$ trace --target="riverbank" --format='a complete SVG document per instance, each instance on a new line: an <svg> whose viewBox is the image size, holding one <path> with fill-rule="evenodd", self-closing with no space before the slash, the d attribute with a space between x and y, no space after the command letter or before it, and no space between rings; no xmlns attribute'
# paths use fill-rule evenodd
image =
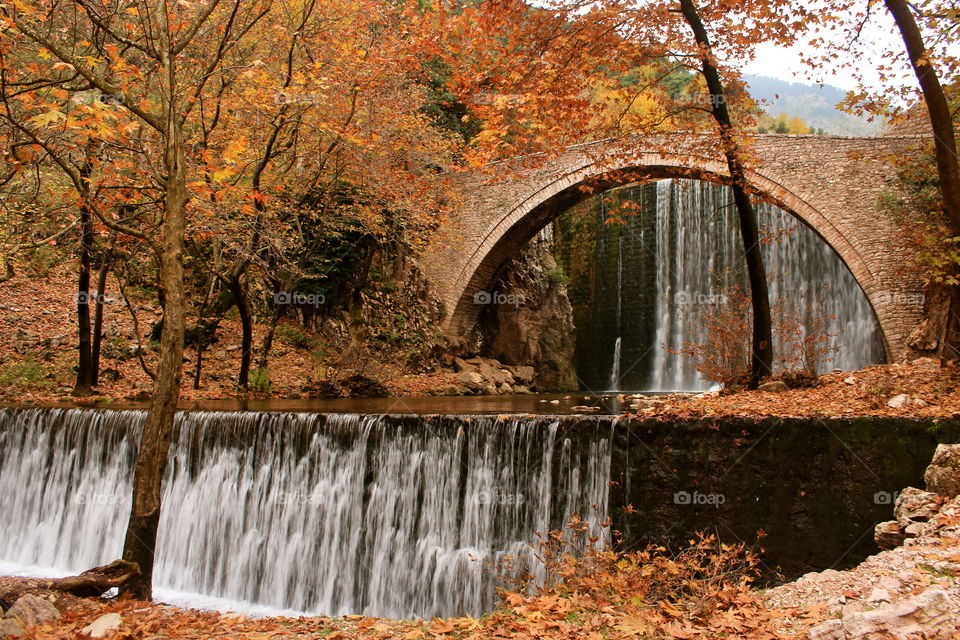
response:
<svg viewBox="0 0 960 640"><path fill-rule="evenodd" d="M199 386L193 388L198 355L193 347L186 348L182 397L185 405L199 401L225 399L307 399L324 395L385 395L392 397L479 395L529 390L529 367L512 367L510 389L506 389L501 366L465 363L448 354L418 371L400 362L365 362L363 368L344 368L315 350L317 336L288 319L278 330L270 362L269 380L258 380L250 392L238 390L235 381L239 371L240 324L228 315L220 325L218 342L204 352ZM941 368L937 362L923 357L912 362L868 367L856 372L839 372L820 376L815 387L733 393L673 394L647 396L595 393L587 390L543 398L544 409L559 403L589 413L602 406L647 417L679 418L707 416L899 416L960 417L960 371L957 367ZM0 402L34 404L72 401L76 359L75 294L68 269L58 269L44 278L20 276L0 286ZM105 306L105 331L99 387L83 401L110 404L149 399L151 380L140 361L140 354L148 369L156 363L156 353L147 336L160 311L140 300L128 308L118 299ZM254 326L255 345L261 341L266 327Z"/></svg>

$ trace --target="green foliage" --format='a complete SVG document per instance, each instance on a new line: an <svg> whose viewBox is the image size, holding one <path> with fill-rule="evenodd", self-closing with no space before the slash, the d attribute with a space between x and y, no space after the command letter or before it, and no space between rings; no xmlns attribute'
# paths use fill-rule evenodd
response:
<svg viewBox="0 0 960 640"><path fill-rule="evenodd" d="M547 278L552 284L565 285L569 284L570 279L566 274L562 266L558 264L550 270L545 274Z"/></svg>
<svg viewBox="0 0 960 640"><path fill-rule="evenodd" d="M107 359L125 360L131 357L128 341L120 336L116 336L111 338L107 338L101 345L101 356Z"/></svg>
<svg viewBox="0 0 960 640"><path fill-rule="evenodd" d="M43 366L35 360L31 358L27 358L18 362L13 362L0 367L0 387L5 388L11 388L34 387L46 379Z"/></svg>
<svg viewBox="0 0 960 640"><path fill-rule="evenodd" d="M315 349L320 343L319 339L313 335L300 325L282 325L276 328L276 334L278 339L285 344L293 348L298 349L311 351Z"/></svg>
<svg viewBox="0 0 960 640"><path fill-rule="evenodd" d="M271 393L273 386L270 377L268 369L264 368L262 369L254 369L250 372L248 384L248 389L253 392L260 393Z"/></svg>

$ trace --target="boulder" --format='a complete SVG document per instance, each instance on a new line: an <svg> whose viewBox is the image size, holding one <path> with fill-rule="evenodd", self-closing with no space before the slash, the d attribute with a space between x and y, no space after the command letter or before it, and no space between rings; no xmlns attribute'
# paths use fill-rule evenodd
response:
<svg viewBox="0 0 960 640"><path fill-rule="evenodd" d="M485 361L479 365L479 374L485 379L495 385L499 385L507 381L505 377L501 372L500 369L492 364L488 361Z"/></svg>
<svg viewBox="0 0 960 640"><path fill-rule="evenodd" d="M14 637L18 637L26 635L26 631L20 623L16 620L8 618L0 619L0 638Z"/></svg>
<svg viewBox="0 0 960 640"><path fill-rule="evenodd" d="M514 389L510 384L505 382L498 387L498 392L505 395L514 394Z"/></svg>
<svg viewBox="0 0 960 640"><path fill-rule="evenodd" d="M899 394L890 398L887 402L888 407L896 409L901 408L907 405L910 401L910 397L906 394Z"/></svg>
<svg viewBox="0 0 960 640"><path fill-rule="evenodd" d="M457 381L461 384L472 390L479 390L485 383L483 376L477 372L471 371L463 371L457 375Z"/></svg>
<svg viewBox="0 0 960 640"><path fill-rule="evenodd" d="M458 373L467 372L477 372L478 369L476 365L471 364L463 359L458 357L455 357L453 362L455 371Z"/></svg>
<svg viewBox="0 0 960 640"><path fill-rule="evenodd" d="M772 381L759 385L756 390L771 393L780 393L788 390L787 386L784 382L776 380L778 381Z"/></svg>
<svg viewBox="0 0 960 640"><path fill-rule="evenodd" d="M898 494L894 509L894 515L899 526L904 529L913 523L926 522L936 515L941 505L941 499L937 494L912 487L907 487Z"/></svg>
<svg viewBox="0 0 960 640"><path fill-rule="evenodd" d="M931 463L927 468L924 477L927 490L948 498L952 498L960 494L960 444L938 444Z"/></svg>
<svg viewBox="0 0 960 640"><path fill-rule="evenodd" d="M927 638L946 637L945 634L953 630L953 614L950 600L947 592L940 588L931 588L916 596L892 603L882 605L872 610L850 613L816 626L809 633L810 640L848 640L872 638L891 638L904 639L921 635Z"/></svg>
<svg viewBox="0 0 960 640"><path fill-rule="evenodd" d="M516 380L528 386L533 382L535 374L534 366L516 365L509 368Z"/></svg>
<svg viewBox="0 0 960 640"><path fill-rule="evenodd" d="M90 624L83 628L81 632L93 638L101 638L120 628L122 624L122 619L120 615L116 613L109 613L99 617Z"/></svg>
<svg viewBox="0 0 960 640"><path fill-rule="evenodd" d="M901 546L906 536L896 520L879 523L875 528L874 535L874 539L878 547L882 550L888 550Z"/></svg>
<svg viewBox="0 0 960 640"><path fill-rule="evenodd" d="M13 605L5 615L6 618L15 619L25 627L30 627L55 621L60 617L60 613L54 605L49 601L34 595L27 594L20 597Z"/></svg>

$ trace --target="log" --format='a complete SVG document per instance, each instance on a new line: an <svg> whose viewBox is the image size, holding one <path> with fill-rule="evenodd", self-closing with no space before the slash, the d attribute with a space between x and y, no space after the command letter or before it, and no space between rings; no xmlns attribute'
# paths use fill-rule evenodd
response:
<svg viewBox="0 0 960 640"><path fill-rule="evenodd" d="M139 565L122 560L116 560L108 564L87 570L78 575L55 579L41 579L32 584L33 588L40 589L66 592L81 597L100 596L107 591L113 588L122 589L125 584L140 573Z"/></svg>

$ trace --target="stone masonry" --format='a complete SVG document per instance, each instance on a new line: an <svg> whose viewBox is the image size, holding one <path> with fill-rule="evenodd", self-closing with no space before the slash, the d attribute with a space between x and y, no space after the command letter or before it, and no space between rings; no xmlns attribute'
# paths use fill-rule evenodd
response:
<svg viewBox="0 0 960 640"><path fill-rule="evenodd" d="M480 306L474 302L475 293L487 291L499 265L518 254L535 233L568 208L595 193L617 186L661 178L684 177L724 182L727 168L714 136L704 134L668 133L628 137L570 147L555 153L532 156L492 165L482 172L466 173L455 177L462 198L441 235L431 243L422 259L424 271L447 310L445 331L452 336L462 335L474 325ZM749 182L756 191L810 226L840 255L872 303L882 330L891 362L907 356L906 338L922 318L923 283L901 267L909 262L908 250L898 242L895 224L878 206L881 195L894 189L891 181L896 167L895 159L914 153L924 142L924 136L890 136L869 138L770 134L756 136L748 145Z"/></svg>

